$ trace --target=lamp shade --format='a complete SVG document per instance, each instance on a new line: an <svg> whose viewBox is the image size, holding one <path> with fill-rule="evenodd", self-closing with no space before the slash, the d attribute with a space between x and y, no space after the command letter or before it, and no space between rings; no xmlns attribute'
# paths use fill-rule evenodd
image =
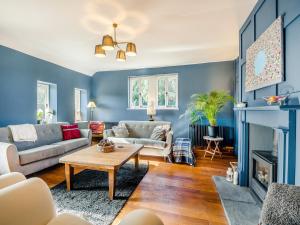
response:
<svg viewBox="0 0 300 225"><path fill-rule="evenodd" d="M114 43L113 39L110 35L107 35L103 36L102 44L102 48L105 50L111 51L109 50L114 50Z"/></svg>
<svg viewBox="0 0 300 225"><path fill-rule="evenodd" d="M136 54L136 45L135 44L130 42L130 43L127 44L126 49L126 55L129 56L136 56L137 52Z"/></svg>
<svg viewBox="0 0 300 225"><path fill-rule="evenodd" d="M156 115L156 109L154 103L155 102L150 102L147 108L147 115Z"/></svg>
<svg viewBox="0 0 300 225"><path fill-rule="evenodd" d="M125 51L121 50L118 50L116 57L117 61L121 61L122 62L126 61L126 56Z"/></svg>
<svg viewBox="0 0 300 225"><path fill-rule="evenodd" d="M96 105L94 101L89 101L88 105L86 106L89 108L96 108Z"/></svg>
<svg viewBox="0 0 300 225"><path fill-rule="evenodd" d="M100 57L101 58L106 56L105 50L102 48L102 45L96 45L95 48L95 55L96 57Z"/></svg>

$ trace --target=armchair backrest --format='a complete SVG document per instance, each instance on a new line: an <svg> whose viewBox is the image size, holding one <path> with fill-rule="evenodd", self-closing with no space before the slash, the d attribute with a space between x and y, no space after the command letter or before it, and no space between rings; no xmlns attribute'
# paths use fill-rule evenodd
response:
<svg viewBox="0 0 300 225"><path fill-rule="evenodd" d="M4 188L0 189L0 223L10 225L43 225L48 224L50 220L56 216L56 212L51 193L48 187L45 182L38 178L30 178L32 179L25 180Z"/></svg>

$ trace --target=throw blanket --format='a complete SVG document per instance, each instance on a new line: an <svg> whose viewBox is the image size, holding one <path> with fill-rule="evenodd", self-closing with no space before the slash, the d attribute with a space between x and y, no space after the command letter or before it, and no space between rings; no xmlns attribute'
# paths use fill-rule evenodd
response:
<svg viewBox="0 0 300 225"><path fill-rule="evenodd" d="M13 139L16 142L26 141L27 142L33 142L37 141L37 134L36 130L34 126L30 124L23 124L21 125L12 125L8 126L10 129L12 133Z"/></svg>

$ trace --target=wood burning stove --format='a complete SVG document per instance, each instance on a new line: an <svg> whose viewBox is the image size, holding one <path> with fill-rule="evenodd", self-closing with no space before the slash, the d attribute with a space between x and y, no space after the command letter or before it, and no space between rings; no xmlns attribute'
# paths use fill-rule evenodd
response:
<svg viewBox="0 0 300 225"><path fill-rule="evenodd" d="M277 163L278 161L277 156L275 156L273 151L267 151L253 150L252 153L252 169L250 172L250 186L257 196L262 200L264 200L266 194L269 186L272 182L276 182L277 180Z"/></svg>

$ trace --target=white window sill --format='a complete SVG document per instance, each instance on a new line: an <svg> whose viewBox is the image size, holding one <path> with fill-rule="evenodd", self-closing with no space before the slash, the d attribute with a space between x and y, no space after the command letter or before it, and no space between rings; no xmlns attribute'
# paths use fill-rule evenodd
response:
<svg viewBox="0 0 300 225"><path fill-rule="evenodd" d="M171 110L176 111L177 111L180 109L178 108L157 108L156 111L165 111L163 110L169 111L173 111ZM127 108L127 110L147 110L147 108Z"/></svg>

